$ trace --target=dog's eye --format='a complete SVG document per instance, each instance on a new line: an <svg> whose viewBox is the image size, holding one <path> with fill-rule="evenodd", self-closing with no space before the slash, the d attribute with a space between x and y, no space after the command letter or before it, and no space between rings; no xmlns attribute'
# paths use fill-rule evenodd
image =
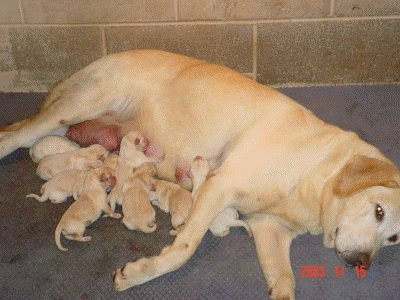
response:
<svg viewBox="0 0 400 300"><path fill-rule="evenodd" d="M376 218L378 221L382 221L384 216L384 212L382 208L379 204L376 205L375 214Z"/></svg>
<svg viewBox="0 0 400 300"><path fill-rule="evenodd" d="M396 242L398 237L397 236L396 234L388 238L388 241L394 243Z"/></svg>

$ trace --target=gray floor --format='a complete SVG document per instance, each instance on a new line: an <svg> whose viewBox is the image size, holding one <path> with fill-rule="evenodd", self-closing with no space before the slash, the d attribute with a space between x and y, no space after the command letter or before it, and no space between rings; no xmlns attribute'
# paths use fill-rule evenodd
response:
<svg viewBox="0 0 400 300"><path fill-rule="evenodd" d="M42 182L35 174L35 164L30 160L26 150L19 150L0 161L0 294L2 299L97 299L101 298L158 299L265 299L267 294L263 277L258 265L253 242L242 229L233 229L230 235L224 238L217 238L208 233L193 257L186 265L177 271L121 293L117 293L112 289L111 271L130 260L159 253L163 246L173 241L168 234L170 228L168 216L157 209L158 230L150 235L128 231L118 220L100 219L86 231L94 237L90 243L62 241L70 250L65 253L57 250L54 241L54 229L61 216L72 201L57 205L25 199L26 194L39 191ZM400 167L400 85L373 86L290 88L282 89L284 93L293 97L325 120L356 132L363 138L378 147ZM335 255L334 251L323 248L321 236L302 235L294 240L291 250L292 265L297 281L296 299L399 299L400 283L400 246L389 247L382 250L376 258L365 278L357 278L353 269L346 269L345 278L335 279L334 266L342 264ZM33 113L38 109L43 94L0 94L0 127ZM315 279L301 278L300 271L302 265L325 265L327 277Z"/></svg>

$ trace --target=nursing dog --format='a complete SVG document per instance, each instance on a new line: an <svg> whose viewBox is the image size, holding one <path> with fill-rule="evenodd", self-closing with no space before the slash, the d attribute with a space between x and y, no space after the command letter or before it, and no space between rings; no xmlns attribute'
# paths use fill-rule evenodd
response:
<svg viewBox="0 0 400 300"><path fill-rule="evenodd" d="M360 139L356 134L344 131L321 120L291 99L272 88L259 84L228 68L188 57L155 50L137 50L108 55L92 63L57 85L51 90L38 114L3 129L7 131L0 140L0 158L16 149L65 126L96 118L112 113L117 122L131 121L138 131L158 143L165 152L165 160L156 166L158 178L173 181L177 180L187 189L191 188L190 180L181 181L195 156L201 155L211 162L211 174L194 194L195 202L186 223L172 244L163 249L160 255L130 262L113 273L114 287L119 291L141 284L177 269L190 259L215 217L227 207L233 207L246 217L255 241L258 258L267 282L270 298L293 299L295 294L295 280L290 264L290 244L295 236L302 233L323 234L324 245L335 249L339 257L351 265L369 265L380 247L400 242L400 175L395 165L376 148Z"/></svg>

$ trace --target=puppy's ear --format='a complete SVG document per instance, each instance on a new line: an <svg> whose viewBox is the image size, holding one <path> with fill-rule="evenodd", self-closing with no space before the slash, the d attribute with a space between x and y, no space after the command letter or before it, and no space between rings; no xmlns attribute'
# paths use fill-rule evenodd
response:
<svg viewBox="0 0 400 300"><path fill-rule="evenodd" d="M340 197L345 197L369 187L376 186L383 186L393 188L400 188L399 183L395 180L399 178L399 173L395 166L387 162L361 155L356 155L344 166L337 176L333 188L333 193Z"/></svg>

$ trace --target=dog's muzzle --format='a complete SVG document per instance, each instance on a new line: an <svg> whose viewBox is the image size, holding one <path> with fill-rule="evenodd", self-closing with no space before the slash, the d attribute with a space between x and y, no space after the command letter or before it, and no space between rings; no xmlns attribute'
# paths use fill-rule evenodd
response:
<svg viewBox="0 0 400 300"><path fill-rule="evenodd" d="M344 251L342 252L336 251L336 252L340 259L341 259L345 262L347 266L353 266L351 267L360 266L364 266L365 270L369 268L371 264L371 255L367 253L363 252Z"/></svg>

